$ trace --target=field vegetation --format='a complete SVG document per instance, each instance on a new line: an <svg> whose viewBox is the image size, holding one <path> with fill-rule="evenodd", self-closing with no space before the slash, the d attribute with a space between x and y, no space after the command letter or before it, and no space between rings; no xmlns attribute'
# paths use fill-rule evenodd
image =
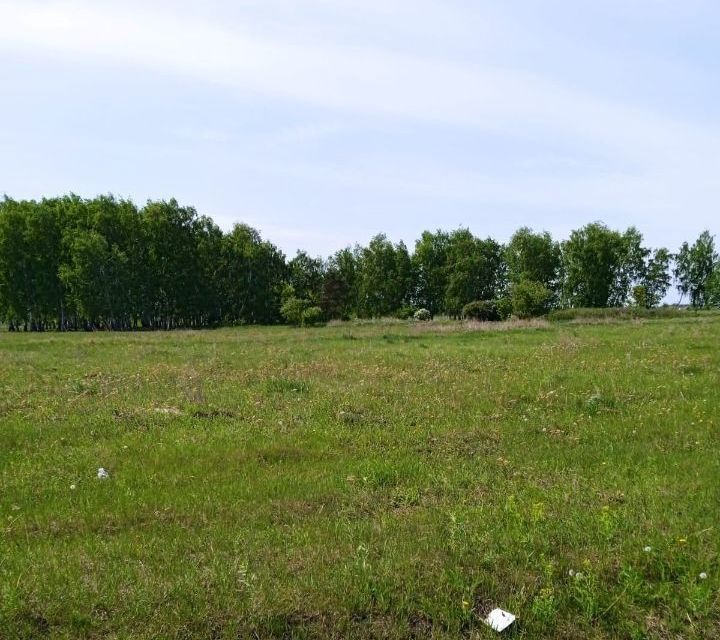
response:
<svg viewBox="0 0 720 640"><path fill-rule="evenodd" d="M511 638L720 638L720 534L717 517L720 500L720 318L687 314L680 317L594 323L531 321L519 323L388 322L340 323L321 328L247 327L192 332L0 333L0 638L20 638L488 638L496 636L481 618L496 605L518 616ZM97 478L101 466L110 477Z"/></svg>

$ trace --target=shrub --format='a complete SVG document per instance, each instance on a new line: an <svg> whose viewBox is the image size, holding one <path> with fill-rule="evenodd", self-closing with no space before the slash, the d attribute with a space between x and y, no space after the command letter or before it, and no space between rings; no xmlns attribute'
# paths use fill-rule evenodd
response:
<svg viewBox="0 0 720 640"><path fill-rule="evenodd" d="M495 321L500 320L500 314L495 300L480 300L469 303L463 308L462 315L464 318L482 321Z"/></svg>
<svg viewBox="0 0 720 640"><path fill-rule="evenodd" d="M513 311L512 299L509 297L502 297L504 298L499 298L496 302L498 313L501 320L506 320L512 315Z"/></svg>
<svg viewBox="0 0 720 640"><path fill-rule="evenodd" d="M643 285L638 285L632 288L632 296L635 306L639 308L649 308L650 306L648 298L647 288Z"/></svg>
<svg viewBox="0 0 720 640"><path fill-rule="evenodd" d="M297 326L313 325L318 323L322 320L323 314L322 309L317 306L310 306L310 302L305 299L300 299L293 296L286 299L280 310L282 316L288 323Z"/></svg>
<svg viewBox="0 0 720 640"><path fill-rule="evenodd" d="M413 318L418 321L427 321L431 320L431 315L430 311L424 308L421 308L414 312Z"/></svg>
<svg viewBox="0 0 720 640"><path fill-rule="evenodd" d="M402 320L406 320L414 316L415 312L415 308L410 305L404 305L398 309L395 314L396 318Z"/></svg>
<svg viewBox="0 0 720 640"><path fill-rule="evenodd" d="M518 317L524 319L543 315L548 312L553 295L551 291L541 283L527 280L524 280L513 285L511 293L512 309L513 314Z"/></svg>
<svg viewBox="0 0 720 640"><path fill-rule="evenodd" d="M280 313L287 323L297 326L303 325L304 313L308 307L309 301L292 296L286 299L281 306Z"/></svg>
<svg viewBox="0 0 720 640"><path fill-rule="evenodd" d="M303 311L302 318L302 324L310 326L315 325L321 322L323 317L323 313L321 308L317 306L312 306L307 308Z"/></svg>

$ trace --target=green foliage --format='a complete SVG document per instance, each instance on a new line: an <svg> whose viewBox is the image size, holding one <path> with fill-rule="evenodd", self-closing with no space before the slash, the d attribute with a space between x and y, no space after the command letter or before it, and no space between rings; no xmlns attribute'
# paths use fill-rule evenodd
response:
<svg viewBox="0 0 720 640"><path fill-rule="evenodd" d="M415 313L415 308L411 305L404 305L398 309L395 313L395 318L402 320L406 320L412 317Z"/></svg>
<svg viewBox="0 0 720 640"><path fill-rule="evenodd" d="M425 231L415 245L415 249L412 260L416 276L416 286L415 297L418 305L426 309L433 315L444 310L444 299L449 277L448 260L448 251L450 240L448 233L439 230L434 233Z"/></svg>
<svg viewBox="0 0 720 640"><path fill-rule="evenodd" d="M622 306L629 299L631 286L644 276L646 269L645 260L651 251L641 246L642 237L636 229L630 228L624 233L611 230L601 223L593 223L572 232L569 239L562 244L562 251L565 276L564 289L564 296L567 303L572 306L585 307L609 307Z"/></svg>
<svg viewBox="0 0 720 640"><path fill-rule="evenodd" d="M692 306L696 308L706 306L714 295L715 280L714 275L720 265L718 254L715 248L714 237L707 230L702 232L692 247L685 241L676 257L676 265L674 274L678 282L678 290L683 295L689 295Z"/></svg>
<svg viewBox="0 0 720 640"><path fill-rule="evenodd" d="M322 296L323 289L324 267L322 259L318 258L311 258L305 251L298 251L297 255L288 264L288 282L293 288L297 297L308 300L313 304L318 304Z"/></svg>
<svg viewBox="0 0 720 640"><path fill-rule="evenodd" d="M668 250L664 248L660 248L655 250L647 262L646 268L641 280L641 286L645 288L644 306L650 308L658 306L665 296L671 284L670 269L670 265L672 257ZM636 304L639 304L636 298Z"/></svg>
<svg viewBox="0 0 720 640"><path fill-rule="evenodd" d="M549 311L553 296L553 292L540 282L524 280L514 283L511 287L511 293L512 313L519 318L529 318L544 315Z"/></svg>
<svg viewBox="0 0 720 640"><path fill-rule="evenodd" d="M548 232L535 233L530 229L525 227L517 231L512 237L504 252L508 273L508 279L511 284L515 284L523 282L539 282L548 290L555 291L559 285L562 266L562 256L559 243L555 242Z"/></svg>
<svg viewBox="0 0 720 640"><path fill-rule="evenodd" d="M286 298L281 307L280 312L285 321L289 324L297 326L301 326L303 323L305 311L310 307L310 301L298 298L293 295Z"/></svg>
<svg viewBox="0 0 720 640"><path fill-rule="evenodd" d="M465 305L462 310L462 318L480 321L497 321L501 319L500 313L499 313L496 301L492 300L478 300Z"/></svg>
<svg viewBox="0 0 720 640"><path fill-rule="evenodd" d="M272 244L262 239L256 230L246 225L235 225L230 233L222 238L221 259L218 272L220 291L224 294L218 302L224 320L229 323L256 324L256 323L269 324L279 320L282 290L286 281L286 267L283 254Z"/></svg>
<svg viewBox="0 0 720 640"><path fill-rule="evenodd" d="M325 268L322 288L321 305L325 316L329 319L338 319L347 320L358 313L358 266L359 258L356 251L347 248L339 251L328 260Z"/></svg>
<svg viewBox="0 0 720 640"><path fill-rule="evenodd" d="M501 245L491 239L481 240L475 237L466 229L460 229L450 234L448 245L448 279L445 295L445 308L447 313L455 317L460 317L464 306L475 300L489 300L495 298L505 287L505 266Z"/></svg>
<svg viewBox="0 0 720 640"><path fill-rule="evenodd" d="M419 321L429 321L432 319L432 315L429 310L424 308L420 308L415 312L413 316L414 320Z"/></svg>
<svg viewBox="0 0 720 640"><path fill-rule="evenodd" d="M521 228L505 247L490 238L480 239L467 230L423 232L411 256L404 242L394 244L380 233L367 246L342 249L325 261L300 250L291 261L253 228L239 223L225 233L208 218L174 200L147 202L142 208L127 200L104 196L88 200L72 195L38 201L0 200L0 320L12 330L114 330L200 328L227 325L317 322L321 319L409 317L419 308L459 319L465 306L477 300L494 300L499 318L538 316L558 307L658 307L669 291L672 256L664 247L652 251L643 246L641 234L633 227L621 233L596 222L577 230L561 246L548 234ZM691 246L683 245L674 271L682 294L689 294L693 307L720 306L720 268L712 237L707 231ZM321 308L320 317L314 309L307 318L303 313L311 307ZM282 291L290 285L295 301Z"/></svg>
<svg viewBox="0 0 720 640"><path fill-rule="evenodd" d="M226 235L207 217L199 216L192 207L181 207L175 200L150 202L140 210L132 202L103 195L90 201L70 196L49 200L16 202L8 199L0 202L0 319L5 319L11 328L48 329L115 329L203 327L226 323L271 323L279 320L280 292L286 277L284 256L271 244L263 241L255 230L238 224Z"/></svg>
<svg viewBox="0 0 720 640"><path fill-rule="evenodd" d="M647 288L645 285L635 285L632 290L632 299L635 306L641 308L648 308L652 305L649 304L649 298Z"/></svg>
<svg viewBox="0 0 720 640"><path fill-rule="evenodd" d="M716 267L708 281L706 289L708 307L720 308L720 262Z"/></svg>
<svg viewBox="0 0 720 640"><path fill-rule="evenodd" d="M495 300L497 310L501 320L507 320L512 316L513 312L513 303L511 298L509 295L505 295Z"/></svg>
<svg viewBox="0 0 720 640"><path fill-rule="evenodd" d="M321 308L317 306L310 306L304 310L302 316L302 322L303 326L311 326L319 324L323 321L323 312Z"/></svg>
<svg viewBox="0 0 720 640"><path fill-rule="evenodd" d="M393 315L396 310L410 302L413 285L413 274L412 265L408 251L403 242L393 245L383 234L374 237L366 248L361 249L359 261L359 312L366 317L379 317Z"/></svg>
<svg viewBox="0 0 720 640"><path fill-rule="evenodd" d="M280 312L284 320L289 324L296 326L310 326L318 324L323 320L323 311L318 305L313 305L311 301L307 299L297 297L293 285L287 284L284 289L282 295L282 303Z"/></svg>

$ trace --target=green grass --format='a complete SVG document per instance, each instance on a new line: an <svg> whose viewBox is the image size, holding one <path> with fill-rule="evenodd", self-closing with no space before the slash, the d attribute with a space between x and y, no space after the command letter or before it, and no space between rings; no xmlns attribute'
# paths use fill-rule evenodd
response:
<svg viewBox="0 0 720 640"><path fill-rule="evenodd" d="M683 318L594 325L534 323L523 329L473 330L452 324L375 323L310 329L248 328L189 333L0 335L0 638L495 638L480 619L496 605L519 616L513 638L720 638L720 455L720 317ZM110 470L109 481L95 478L99 466Z"/></svg>
<svg viewBox="0 0 720 640"><path fill-rule="evenodd" d="M703 309L681 308L671 306L650 308L628 307L581 308L554 309L546 317L551 321L578 321L582 322L595 321L607 321L641 319L660 319L702 317L720 317L720 313L715 309Z"/></svg>

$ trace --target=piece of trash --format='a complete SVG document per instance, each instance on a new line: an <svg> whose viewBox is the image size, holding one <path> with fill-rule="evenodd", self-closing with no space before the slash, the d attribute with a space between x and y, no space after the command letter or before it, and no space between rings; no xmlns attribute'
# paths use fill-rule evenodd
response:
<svg viewBox="0 0 720 640"><path fill-rule="evenodd" d="M648 553L652 551L652 547L650 546L645 546L643 550L644 550L644 552Z"/></svg>
<svg viewBox="0 0 720 640"><path fill-rule="evenodd" d="M512 614L499 608L497 608L490 612L485 621L487 625L496 631L501 632L510 626L515 621L516 617Z"/></svg>
<svg viewBox="0 0 720 640"><path fill-rule="evenodd" d="M71 484L70 486L70 490L74 490L76 489L76 485L75 484Z"/></svg>
<svg viewBox="0 0 720 640"><path fill-rule="evenodd" d="M111 476L110 475L107 470L103 469L105 468L100 467L97 472L97 478L102 480L107 479Z"/></svg>
<svg viewBox="0 0 720 640"><path fill-rule="evenodd" d="M707 579L708 575L706 572L702 572L699 574L699 578L702 580L703 580Z"/></svg>

